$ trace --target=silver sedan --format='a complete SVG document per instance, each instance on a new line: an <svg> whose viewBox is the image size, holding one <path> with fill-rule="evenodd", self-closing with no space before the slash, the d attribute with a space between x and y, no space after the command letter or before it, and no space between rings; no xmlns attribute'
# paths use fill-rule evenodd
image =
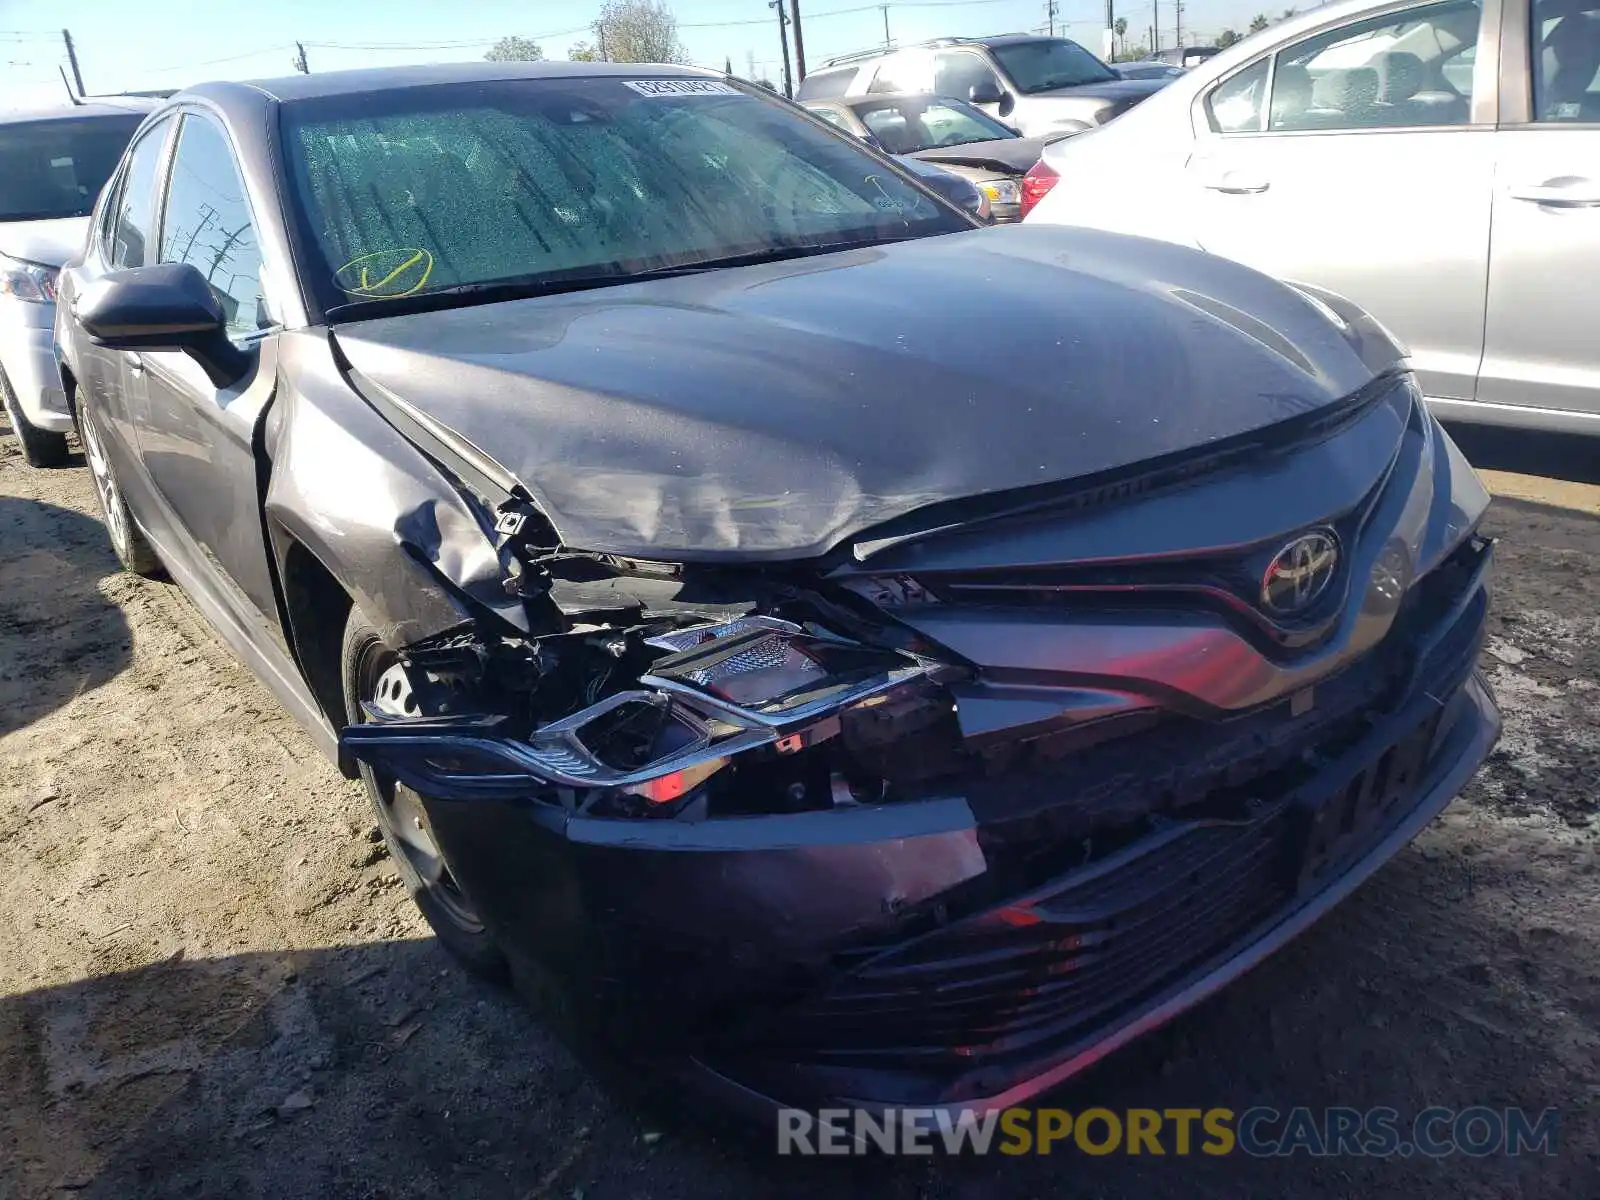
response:
<svg viewBox="0 0 1600 1200"><path fill-rule="evenodd" d="M1105 128L1050 147L1044 161L1061 177L1027 220L1092 226L1196 246L1284 278L1342 293L1377 317L1406 345L1435 411L1446 419L1600 433L1600 128L1600 0L1453 0L1385 4L1347 0L1289 19L1229 48Z"/></svg>

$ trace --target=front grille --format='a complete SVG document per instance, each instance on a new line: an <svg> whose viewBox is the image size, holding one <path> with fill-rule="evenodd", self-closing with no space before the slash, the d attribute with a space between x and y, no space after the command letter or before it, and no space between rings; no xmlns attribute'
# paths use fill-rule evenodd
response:
<svg viewBox="0 0 1600 1200"><path fill-rule="evenodd" d="M1108 836L1099 857L999 905L992 902L892 946L860 946L840 957L838 973L819 995L758 1022L763 1053L836 1071L885 1070L970 1083L978 1069L1005 1071L1082 1042L1247 940L1300 897L1315 893L1367 852L1409 811L1437 731L1440 708L1385 747L1369 747L1376 726L1426 691L1441 699L1461 687L1481 641L1487 602L1483 588L1467 591L1487 558L1487 546L1473 540L1418 586L1402 629L1403 645L1380 651L1339 680L1319 714L1292 720L1281 710L1271 719L1279 752L1290 751L1303 770L1288 775L1282 766L1227 779L1225 804L1189 797L1162 816L1146 816L1120 841ZM990 879L1005 875L1004 855L1042 831L1020 824L997 840L995 825L985 829ZM1360 752L1370 761L1342 787L1320 782L1339 757ZM1417 681L1413 689L1397 695L1396 676ZM1149 774L1150 745L1134 737Z"/></svg>
<svg viewBox="0 0 1600 1200"><path fill-rule="evenodd" d="M1083 1040L1235 947L1301 896L1319 889L1379 840L1406 811L1435 730L1431 719L1385 752L1346 786L1316 802L1283 800L1250 821L1175 825L1055 884L861 961L822 994L773 1023L763 1033L764 1051L836 1069L910 1071L954 1078L976 1068L1004 1070Z"/></svg>
<svg viewBox="0 0 1600 1200"><path fill-rule="evenodd" d="M1237 939L1288 898L1274 868L1283 818L1278 814L1251 824L1176 829L1159 846L1123 856L1058 888L989 912L880 955L865 963L784 1027L783 1041L822 1060L859 1066L935 1066L1027 1056L1042 1045L1070 1039L1208 956L1214 947Z"/></svg>

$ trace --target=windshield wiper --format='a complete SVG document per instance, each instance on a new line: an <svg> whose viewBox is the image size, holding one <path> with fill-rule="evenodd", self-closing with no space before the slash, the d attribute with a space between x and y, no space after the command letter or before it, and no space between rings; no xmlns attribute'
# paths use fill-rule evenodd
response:
<svg viewBox="0 0 1600 1200"><path fill-rule="evenodd" d="M379 316L390 316L487 303L579 292L660 279L682 277L716 270L816 256L910 240L919 234L824 243L768 247L758 250L631 272L614 271L583 275L553 276L521 276L482 282L465 283L402 297L362 299L328 308L325 315L330 320L356 320Z"/></svg>

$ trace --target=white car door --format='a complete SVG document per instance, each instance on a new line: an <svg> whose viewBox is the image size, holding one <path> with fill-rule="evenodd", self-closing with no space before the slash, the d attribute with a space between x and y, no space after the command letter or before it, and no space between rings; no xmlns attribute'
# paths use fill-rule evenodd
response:
<svg viewBox="0 0 1600 1200"><path fill-rule="evenodd" d="M1193 117L1199 134L1185 173L1192 189L1195 237L1202 247L1285 279L1315 284L1346 296L1372 313L1408 346L1424 389L1432 397L1472 400L1482 351L1494 157L1495 54L1477 54L1481 39L1494 46L1501 0L1444 0L1427 4L1393 5L1302 36L1245 65L1196 99Z"/></svg>
<svg viewBox="0 0 1600 1200"><path fill-rule="evenodd" d="M1545 422L1600 430L1600 226L1600 0L1533 0L1532 20L1509 22L1503 58L1508 80L1532 80L1514 89L1508 108L1526 105L1528 111L1507 111L1502 117L1494 195L1485 343L1477 400L1483 404L1562 411L1568 416ZM1531 29L1532 40L1515 36Z"/></svg>

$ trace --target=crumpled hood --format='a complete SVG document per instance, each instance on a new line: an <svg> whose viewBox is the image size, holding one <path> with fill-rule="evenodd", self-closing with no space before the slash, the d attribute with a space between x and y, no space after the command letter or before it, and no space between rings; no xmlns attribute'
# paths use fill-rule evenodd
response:
<svg viewBox="0 0 1600 1200"><path fill-rule="evenodd" d="M1118 79L1029 93L1026 98L1031 100L1043 97L1085 97L1112 100L1127 100L1135 102L1159 91L1170 83L1170 79Z"/></svg>
<svg viewBox="0 0 1600 1200"><path fill-rule="evenodd" d="M10 257L53 267L61 267L83 251L89 220L86 216L26 221L0 221L0 252Z"/></svg>
<svg viewBox="0 0 1600 1200"><path fill-rule="evenodd" d="M1013 138L988 140L934 148L916 152L909 157L933 163L992 168L996 170L1020 174L1024 173L1038 161L1047 142L1042 138L1017 137Z"/></svg>
<svg viewBox="0 0 1600 1200"><path fill-rule="evenodd" d="M929 504L1084 476L1266 426L1344 398L1389 364L1364 359L1329 318L1285 286L1223 259L1163 243L1080 229L1021 226L948 235L812 258L535 299L365 321L337 327L335 337L361 387L455 432L524 483L570 547L675 561L783 559L816 556L861 531Z"/></svg>

